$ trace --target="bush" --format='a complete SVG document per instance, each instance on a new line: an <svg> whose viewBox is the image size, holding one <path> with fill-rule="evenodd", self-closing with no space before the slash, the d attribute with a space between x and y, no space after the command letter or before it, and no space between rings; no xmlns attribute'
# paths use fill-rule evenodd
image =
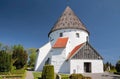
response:
<svg viewBox="0 0 120 79"><path fill-rule="evenodd" d="M45 65L43 68L42 75L42 79L54 79L55 78L54 71L54 66L52 65Z"/></svg>
<svg viewBox="0 0 120 79"><path fill-rule="evenodd" d="M82 74L71 74L69 78L72 79L83 79L84 78Z"/></svg>

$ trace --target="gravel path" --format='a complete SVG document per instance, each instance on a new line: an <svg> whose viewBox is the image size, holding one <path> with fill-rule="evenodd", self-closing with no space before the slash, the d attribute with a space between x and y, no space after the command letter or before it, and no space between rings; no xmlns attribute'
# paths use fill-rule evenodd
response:
<svg viewBox="0 0 120 79"><path fill-rule="evenodd" d="M104 73L93 74L87 73L88 74L84 74L82 75L92 77L92 79L120 79L120 75L116 75L111 73L106 72Z"/></svg>
<svg viewBox="0 0 120 79"><path fill-rule="evenodd" d="M34 79L32 72L33 71L27 71L26 78L24 79Z"/></svg>

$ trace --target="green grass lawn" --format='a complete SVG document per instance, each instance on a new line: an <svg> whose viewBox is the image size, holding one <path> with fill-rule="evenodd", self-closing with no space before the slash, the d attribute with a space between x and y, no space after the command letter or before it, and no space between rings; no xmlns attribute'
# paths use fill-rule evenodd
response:
<svg viewBox="0 0 120 79"><path fill-rule="evenodd" d="M113 70L108 71L113 73L116 72L117 72L116 69L111 69Z"/></svg>
<svg viewBox="0 0 120 79"><path fill-rule="evenodd" d="M33 72L34 79L39 79L37 78L41 77L42 73L43 72Z"/></svg>
<svg viewBox="0 0 120 79"><path fill-rule="evenodd" d="M41 77L42 73L43 72L33 72L34 79L39 79L37 78ZM67 74L59 74L61 75L61 79L68 79L69 77L69 75Z"/></svg>
<svg viewBox="0 0 120 79"><path fill-rule="evenodd" d="M1 77L5 77L7 79L13 79L11 78L15 79L14 78L18 79L16 78L21 79L25 79L26 74L26 70L22 69L17 69L19 70L13 70L10 72L0 72ZM0 79L1 79L1 78L0 77Z"/></svg>
<svg viewBox="0 0 120 79"><path fill-rule="evenodd" d="M67 74L59 74L61 75L61 79L69 79L69 75Z"/></svg>

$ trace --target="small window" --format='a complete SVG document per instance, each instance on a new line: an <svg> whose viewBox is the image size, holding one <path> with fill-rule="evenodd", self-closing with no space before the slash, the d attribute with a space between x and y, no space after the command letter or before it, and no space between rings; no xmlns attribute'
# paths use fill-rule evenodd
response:
<svg viewBox="0 0 120 79"><path fill-rule="evenodd" d="M79 33L76 33L76 37L79 38Z"/></svg>
<svg viewBox="0 0 120 79"><path fill-rule="evenodd" d="M64 36L63 35L63 33L60 33L60 37Z"/></svg>
<svg viewBox="0 0 120 79"><path fill-rule="evenodd" d="M89 41L89 39L87 35L86 40L88 43Z"/></svg>

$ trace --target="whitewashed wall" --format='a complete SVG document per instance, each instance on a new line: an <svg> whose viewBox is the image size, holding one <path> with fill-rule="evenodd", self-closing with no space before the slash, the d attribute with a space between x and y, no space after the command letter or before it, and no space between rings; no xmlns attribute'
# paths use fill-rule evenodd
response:
<svg viewBox="0 0 120 79"><path fill-rule="evenodd" d="M70 74L74 73L74 69L76 72L77 73L85 73L84 70L84 63L86 62L90 62L91 64L91 73L103 73L103 61L101 60L81 60L79 59L73 60L74 59L70 60Z"/></svg>
<svg viewBox="0 0 120 79"><path fill-rule="evenodd" d="M38 52L36 61L35 68L34 70L37 71L42 71L44 65L46 60L49 59L47 58L51 56L51 54L49 52L51 48L51 44L49 43L48 43L43 46L44 47L39 48L39 52Z"/></svg>
<svg viewBox="0 0 120 79"><path fill-rule="evenodd" d="M71 46L72 48L71 41L72 40L68 39L68 42L67 42L65 50L67 51L65 51L66 53L65 52L66 60L69 54L73 49L72 50Z"/></svg>
<svg viewBox="0 0 120 79"><path fill-rule="evenodd" d="M70 42L72 46L71 45L71 49L72 49L76 46L87 41L88 33L86 31L77 29L61 29L63 30L59 30L52 32L49 36L49 40L50 38L51 45L53 45L59 37L59 34L62 33L63 33L63 37L68 37L71 41ZM78 38L76 37L76 33L80 33L79 34L80 37ZM52 40L52 41L51 42L51 40Z"/></svg>
<svg viewBox="0 0 120 79"><path fill-rule="evenodd" d="M52 49L52 53L51 64L54 65L55 72L58 73L68 73L69 71L69 65L68 67L69 63L70 62L65 61L66 59L66 49L64 48L54 48L56 49Z"/></svg>

